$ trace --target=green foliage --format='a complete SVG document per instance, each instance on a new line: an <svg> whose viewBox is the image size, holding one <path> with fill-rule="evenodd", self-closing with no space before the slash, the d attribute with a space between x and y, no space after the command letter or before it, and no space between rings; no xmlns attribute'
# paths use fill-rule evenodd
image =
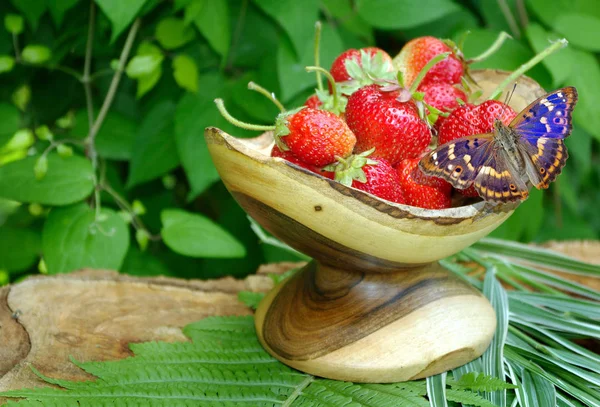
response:
<svg viewBox="0 0 600 407"><path fill-rule="evenodd" d="M486 49L502 29L513 35L496 54L472 66L513 69L555 40L566 36L571 45L551 56L527 73L549 89L571 84L577 87L581 98L575 111L575 132L567 141L571 157L562 175L549 191L536 191L493 236L522 241L540 241L559 238L599 238L600 216L594 205L600 199L598 149L600 142L600 69L597 40L600 18L596 0L527 0L525 16L515 0L506 2L510 16L501 10L498 2L457 0L306 0L166 0L9 0L0 4L0 198L27 204L19 210L0 215L0 228L23 235L40 234L58 206L86 204L97 219L96 206L121 215L129 230L127 250L113 265L139 274L146 263L150 274L161 270L180 277L201 277L233 274L240 276L253 272L258 264L273 260L297 260L301 254L258 244L250 225L233 199L224 191L202 135L206 126L216 126L238 137L250 137L256 134L230 126L216 111L213 100L221 96L234 116L247 121L271 125L279 110L263 96L246 88L251 80L275 93L287 108L297 107L315 90L315 75L304 71L304 66L313 64L314 22L323 22L320 64L327 69L338 54L349 47L380 46L394 56L407 41L422 34L458 39L468 30L464 50L467 60ZM207 247L181 249L164 239L161 213L166 207L198 214L234 238L236 250L222 252L229 258L211 259ZM16 245L15 256L29 260L22 274L36 274L38 260L58 258L53 245L43 245L35 252ZM29 204L44 206L25 222L20 219ZM87 255L66 264L79 267L95 265ZM141 201L149 209L143 214L132 213L132 201ZM208 235L201 227L191 233L204 242Z"/></svg>
<svg viewBox="0 0 600 407"><path fill-rule="evenodd" d="M99 362L74 362L78 367L95 376L95 381L73 382L46 377L34 370L46 382L67 389L45 388L10 391L0 394L4 396L28 398L17 403L9 402L7 406L33 406L40 402L45 406L94 406L101 405L124 406L133 403L155 406L166 406L191 404L206 406L301 406L322 407L329 406L428 407L429 403L425 397L426 389L424 380L403 383L381 384L357 384L321 379L291 369L270 356L261 346L255 334L253 317L210 317L184 327L184 333L191 339L192 343L143 343L130 345L134 357L117 361ZM456 401L468 401L477 406L490 407L480 396L467 390L448 390Z"/></svg>
<svg viewBox="0 0 600 407"><path fill-rule="evenodd" d="M450 379L446 381L453 389L460 390L468 389L474 391L484 391L489 392L516 388L517 386L509 384L496 377L490 376L486 376L485 374L476 372L470 372L461 376L459 380Z"/></svg>

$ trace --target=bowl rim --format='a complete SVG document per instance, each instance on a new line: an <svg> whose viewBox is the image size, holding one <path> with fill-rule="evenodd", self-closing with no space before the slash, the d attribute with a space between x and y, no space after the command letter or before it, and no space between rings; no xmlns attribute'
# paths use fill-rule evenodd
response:
<svg viewBox="0 0 600 407"><path fill-rule="evenodd" d="M315 177L326 182L337 191L347 196L351 196L381 212L390 212L394 210L403 212L404 216L396 216L404 218L415 218L434 222L440 224L453 224L468 220L479 220L499 212L511 212L520 203L494 204L482 201L462 206L442 209L427 209L409 205L391 202L364 191L344 185L279 157L272 157L262 151L273 145L272 132L266 132L254 138L237 138L218 128L210 126L205 129L205 137L211 142L222 142L228 149L239 153L257 162L271 166L285 166L297 171L299 176ZM252 148L253 144L263 148Z"/></svg>

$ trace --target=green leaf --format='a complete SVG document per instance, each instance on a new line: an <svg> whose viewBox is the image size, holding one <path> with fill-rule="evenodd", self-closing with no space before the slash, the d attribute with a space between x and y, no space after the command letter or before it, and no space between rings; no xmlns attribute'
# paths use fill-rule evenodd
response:
<svg viewBox="0 0 600 407"><path fill-rule="evenodd" d="M112 43L121 33L135 18L147 1L148 0L129 0L125 1L119 0L95 0L95 1L112 23L113 29L111 39Z"/></svg>
<svg viewBox="0 0 600 407"><path fill-rule="evenodd" d="M293 52L294 56L301 56L309 43L313 48L314 26L314 22L318 20L319 5L317 0L310 0L285 2L277 0L255 0L255 3L268 15L275 19L288 35L293 46ZM320 48L325 50L326 48L323 43Z"/></svg>
<svg viewBox="0 0 600 407"><path fill-rule="evenodd" d="M15 64L15 60L13 57L6 55L0 55L0 73L10 72L13 68Z"/></svg>
<svg viewBox="0 0 600 407"><path fill-rule="evenodd" d="M193 40L196 34L192 27L185 24L183 20L173 17L168 17L163 19L157 24L155 34L156 38L163 48L168 49L173 49L178 48Z"/></svg>
<svg viewBox="0 0 600 407"><path fill-rule="evenodd" d="M143 252L133 245L131 245L128 251L120 271L122 273L138 276L170 276L174 275L158 258L147 252Z"/></svg>
<svg viewBox="0 0 600 407"><path fill-rule="evenodd" d="M179 55L174 58L173 62L174 78L179 86L194 93L198 91L198 69L194 60L190 57L186 55Z"/></svg>
<svg viewBox="0 0 600 407"><path fill-rule="evenodd" d="M15 106L17 106L21 111L25 112L26 109L31 99L31 89L26 83L18 88L14 91L11 98Z"/></svg>
<svg viewBox="0 0 600 407"><path fill-rule="evenodd" d="M600 305L598 302L580 299L576 299L568 297L557 297L556 295L541 293L519 292L514 291L509 293L509 298L518 300L539 307L546 307L552 309L557 312L570 313L583 316L593 320L600 320Z"/></svg>
<svg viewBox="0 0 600 407"><path fill-rule="evenodd" d="M259 304L265 295L264 293L247 291L240 291L238 294L238 300L240 301L250 308L256 310Z"/></svg>
<svg viewBox="0 0 600 407"><path fill-rule="evenodd" d="M29 22L31 26L34 31L36 30L40 18L46 10L47 6L47 0L11 0L11 2L25 17Z"/></svg>
<svg viewBox="0 0 600 407"><path fill-rule="evenodd" d="M27 45L22 51L21 58L26 62L33 64L39 64L43 63L47 61L51 58L51 51L48 47L40 45Z"/></svg>
<svg viewBox="0 0 600 407"><path fill-rule="evenodd" d="M129 118L113 111L109 111L104 120L96 136L95 143L99 156L109 159L116 160L130 160L134 147L134 141L137 131L137 126L136 122ZM69 133L69 136L78 139L84 139L89 134L89 123L87 110L78 110L74 117L74 126Z"/></svg>
<svg viewBox="0 0 600 407"><path fill-rule="evenodd" d="M445 382L447 373L445 372L437 375L426 377L427 389L427 395L429 399L431 407L448 407L446 399L446 387Z"/></svg>
<svg viewBox="0 0 600 407"><path fill-rule="evenodd" d="M506 340L507 331L508 327L509 311L508 301L506 292L497 280L495 276L495 268L487 270L484 281L483 292L490 302L496 313L497 323L495 334L489 347L482 356L483 371L486 375L498 378L502 381L505 376L503 354L504 344ZM506 407L506 390L499 390L485 393L485 398L500 407Z"/></svg>
<svg viewBox="0 0 600 407"><path fill-rule="evenodd" d="M215 258L235 258L244 257L246 253L245 247L226 231L217 224L208 218L199 214L193 214L182 210L172 209L168 209L161 212L161 220L163 224L161 234L167 246L176 252L183 255L192 257Z"/></svg>
<svg viewBox="0 0 600 407"><path fill-rule="evenodd" d="M139 99L152 89L157 84L160 79L162 75L162 65L158 65L155 70L148 74L140 77L139 76L136 96Z"/></svg>
<svg viewBox="0 0 600 407"><path fill-rule="evenodd" d="M527 400L525 404L529 407L535 407L556 406L556 389L552 383L539 375L533 374L524 369L522 377L522 384L525 396Z"/></svg>
<svg viewBox="0 0 600 407"><path fill-rule="evenodd" d="M78 0L52 0L47 2L47 6L50 13L57 27L60 27L62 23L64 15L80 1Z"/></svg>
<svg viewBox="0 0 600 407"><path fill-rule="evenodd" d="M20 125L20 118L21 116L19 110L14 106L10 104L6 103L0 103L0 146L4 145L13 135L19 129Z"/></svg>
<svg viewBox="0 0 600 407"><path fill-rule="evenodd" d="M39 156L34 165L34 173L36 180L40 181L41 180L46 176L48 169L48 159L46 155L42 155L40 156Z"/></svg>
<svg viewBox="0 0 600 407"><path fill-rule="evenodd" d="M160 65L164 59L162 55L151 54L153 55L138 55L132 58L128 63L125 70L126 74L131 78L137 79L148 75L153 73Z"/></svg>
<svg viewBox="0 0 600 407"><path fill-rule="evenodd" d="M194 0L186 9L186 21L192 21L200 32L207 40L213 49L223 57L227 55L230 46L231 38L229 7L226 0Z"/></svg>
<svg viewBox="0 0 600 407"><path fill-rule="evenodd" d="M600 142L600 115L597 114L597 108L600 104L600 65L595 55L590 53L576 50L572 50L572 57L571 64L576 67L570 76L568 82L577 88L579 95L579 102L573 113L575 124L582 127L596 138Z"/></svg>
<svg viewBox="0 0 600 407"><path fill-rule="evenodd" d="M102 209L97 220L95 211L85 204L81 203L69 207L53 209L48 217L43 230L42 241L44 258L49 274L64 273L74 271L85 267L101 269L118 270L121 266L129 245L129 230L123 219L110 209Z"/></svg>
<svg viewBox="0 0 600 407"><path fill-rule="evenodd" d="M108 400L116 406L137 404L160 406L172 406L174 397L181 403L189 405L206 406L330 406L366 407L387 406L428 407L429 403L424 397L424 381L386 384L356 384L320 379L289 368L270 356L262 347L257 339L252 316L238 317L210 317L184 327L184 333L193 341L178 343L155 342L130 344L134 357L114 361L98 362L74 362L78 367L95 376L98 380L75 382L47 377L36 370L36 374L45 381L65 388L44 387L3 392L0 396L25 397L29 400L19 400L20 405L70 406L75 405L102 405Z"/></svg>
<svg viewBox="0 0 600 407"><path fill-rule="evenodd" d="M335 17L342 26L350 32L365 40L369 44L375 44L373 28L365 21L361 18L353 7L352 1L348 0L322 0L323 5L332 16Z"/></svg>
<svg viewBox="0 0 600 407"><path fill-rule="evenodd" d="M42 180L36 180L34 173L34 165L39 156L28 157L22 160L13 162L0 167L0 197L23 202L33 202L48 205L67 205L81 200L90 195L94 187L94 175L90 161L80 156L74 156L67 158L63 158L51 153L48 157L48 172Z"/></svg>
<svg viewBox="0 0 600 407"><path fill-rule="evenodd" d="M190 199L201 193L208 187L218 180L219 176L213 163L203 135L204 129L209 126L215 126L219 127L226 122L219 114L214 104L213 99L222 95L225 90L224 78L217 73L208 73L200 78L199 88L203 90L197 94L189 93L183 96L178 105L175 115L175 132L176 144L185 172L190 183L191 190L188 198Z"/></svg>
<svg viewBox="0 0 600 407"><path fill-rule="evenodd" d="M488 376L480 372L469 372L462 375L459 380L449 379L446 382L453 388L459 390L484 391L488 392L506 389L513 389L515 386L506 382L498 377Z"/></svg>
<svg viewBox="0 0 600 407"><path fill-rule="evenodd" d="M557 51L543 60L542 63L549 71L553 79L553 83L555 87L559 86L564 83L571 74L572 64L572 54L570 46ZM527 26L525 33L534 51L538 53L547 48L550 42L555 41L560 38L557 34L547 32L540 24L532 23Z"/></svg>
<svg viewBox="0 0 600 407"><path fill-rule="evenodd" d="M7 14L4 19L4 23L6 30L10 33L14 35L18 35L22 33L24 28L24 23L23 19L20 15L14 14Z"/></svg>
<svg viewBox="0 0 600 407"><path fill-rule="evenodd" d="M496 405L483 398L483 397L476 393L469 391L453 389L446 389L446 396L447 400L465 405L476 407L497 407Z"/></svg>
<svg viewBox="0 0 600 407"><path fill-rule="evenodd" d="M561 14L556 20L553 26L554 29L565 36L569 42L576 46L592 51L600 51L600 44L598 40L600 37L600 18L591 15L569 14Z"/></svg>
<svg viewBox="0 0 600 407"><path fill-rule="evenodd" d="M307 73L304 67L314 64L313 41L307 42L300 53L300 60L296 57L291 45L285 38L280 43L277 52L277 68L281 91L281 98L285 103L301 91L316 85L316 81L314 73ZM327 24L323 24L321 38L321 66L331 66L334 60L344 49L343 43L336 30Z"/></svg>
<svg viewBox="0 0 600 407"><path fill-rule="evenodd" d="M41 240L40 235L31 229L27 229L7 227L0 227L0 270L6 270L10 272L16 272L26 270L33 266L36 262L41 252Z"/></svg>
<svg viewBox="0 0 600 407"><path fill-rule="evenodd" d="M524 260L528 263L569 273L585 275L595 277L600 277L600 265L596 265L584 262L560 253L541 247L505 240L488 238L484 238L473 245L473 248L491 253L500 254L511 258Z"/></svg>
<svg viewBox="0 0 600 407"><path fill-rule="evenodd" d="M139 127L134 140L134 149L132 153L130 170L126 186L130 188L134 186L161 176L178 166L179 162L174 138L173 119L175 111L175 105L170 101L166 100L157 104L145 116Z"/></svg>
<svg viewBox="0 0 600 407"><path fill-rule="evenodd" d="M411 0L357 0L356 6L359 16L369 23L374 27L382 29L403 29L415 27L422 24L436 20L446 15L460 10L459 6L449 0L422 0L418 2Z"/></svg>

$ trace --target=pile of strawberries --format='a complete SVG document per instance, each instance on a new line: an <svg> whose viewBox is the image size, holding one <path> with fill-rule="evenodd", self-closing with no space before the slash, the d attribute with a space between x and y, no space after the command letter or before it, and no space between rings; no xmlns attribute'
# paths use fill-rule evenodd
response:
<svg viewBox="0 0 600 407"><path fill-rule="evenodd" d="M452 186L442 179L425 176L418 168L419 159L428 151L432 141L442 144L460 137L492 131L494 119L502 114L501 119L506 125L517 115L511 108L496 100L489 100L477 105L469 103L468 68L460 50L451 43L432 37L420 37L408 42L394 60L384 51L374 47L347 50L337 57L329 72L323 72L329 79L329 91L324 89L308 99L304 107L279 114L274 127L275 145L271 153L272 157L280 157L323 176L372 194L388 201L431 209L447 208L451 206L454 192ZM478 196L473 189L458 191L465 196Z"/></svg>

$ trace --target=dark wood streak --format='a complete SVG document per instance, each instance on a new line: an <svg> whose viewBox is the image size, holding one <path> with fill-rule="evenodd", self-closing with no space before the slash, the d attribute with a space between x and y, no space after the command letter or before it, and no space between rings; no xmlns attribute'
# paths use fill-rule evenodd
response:
<svg viewBox="0 0 600 407"><path fill-rule="evenodd" d="M282 286L266 313L262 332L264 340L275 353L289 360L311 360L325 355L363 338L426 305L444 298L463 295L480 296L478 292L451 274L436 263L422 266L422 270L401 271L386 274L349 272L321 265L313 261Z"/></svg>
<svg viewBox="0 0 600 407"><path fill-rule="evenodd" d="M373 272L390 272L420 266L416 264L406 264L392 261L373 256L360 251L349 248L330 239L318 233L266 204L240 192L231 190L232 194L239 204L260 224L271 233L297 250L311 257L316 258L325 263L349 270L363 270ZM317 216L326 216L323 211L313 212Z"/></svg>

